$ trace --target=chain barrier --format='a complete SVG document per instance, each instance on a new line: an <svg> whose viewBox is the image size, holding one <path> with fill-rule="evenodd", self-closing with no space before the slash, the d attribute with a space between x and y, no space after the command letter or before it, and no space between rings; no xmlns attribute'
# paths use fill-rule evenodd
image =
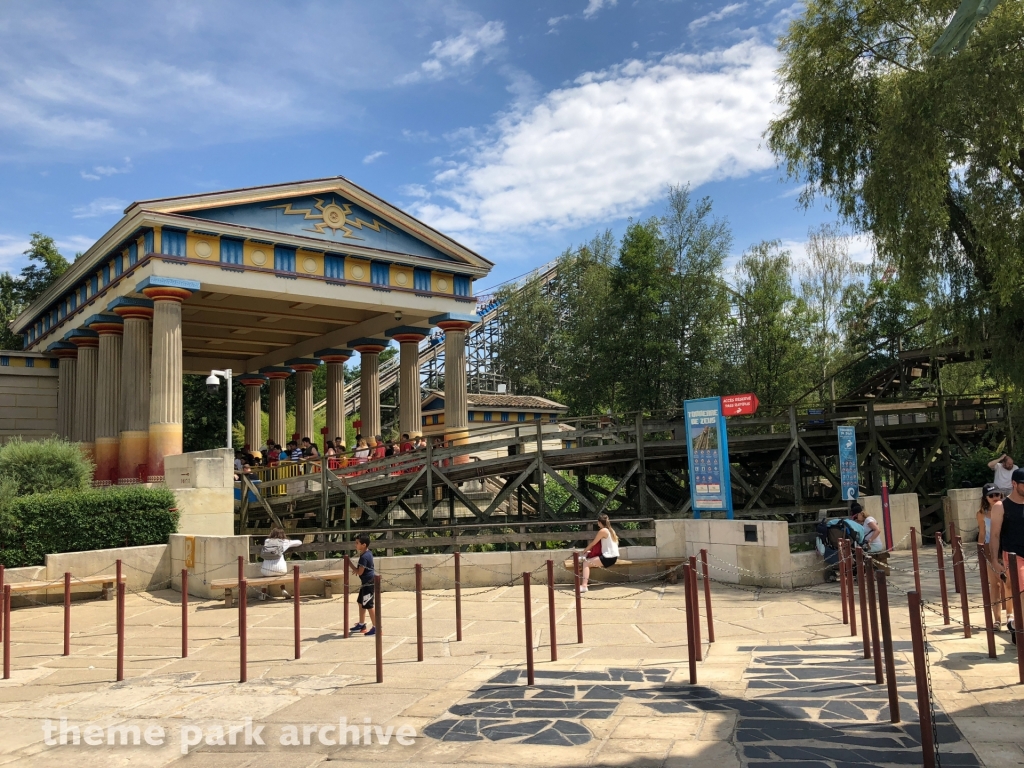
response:
<svg viewBox="0 0 1024 768"><path fill-rule="evenodd" d="M934 692L931 672L929 652L929 642L927 632L927 627L925 618L924 603L922 600L920 605L921 617L921 623L923 643L923 654L925 661L925 667L929 699L929 705L931 712L931 723L933 735L933 746L937 768L941 768L941 762Z"/></svg>

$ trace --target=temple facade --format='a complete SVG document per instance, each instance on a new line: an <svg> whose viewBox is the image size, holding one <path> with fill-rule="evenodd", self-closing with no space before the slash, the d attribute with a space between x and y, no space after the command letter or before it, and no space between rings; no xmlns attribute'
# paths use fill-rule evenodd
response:
<svg viewBox="0 0 1024 768"><path fill-rule="evenodd" d="M360 414L363 434L371 438L381 432L378 358L392 339L400 343L401 432L421 432L418 343L436 327L445 331L445 435L450 439L464 439L468 429L465 356L466 331L477 321L472 284L491 270L491 262L344 178L333 178L138 202L45 293L15 320L11 330L24 336L26 353L47 354L57 372L56 433L82 444L96 460L96 480L120 483L162 481L164 457L182 453L182 375L229 369L246 390L245 441L256 447L267 437L284 442L285 380L296 378L296 430L304 436L313 433L312 373L321 365L327 365L327 428L330 435L344 435L344 362L357 350L361 356ZM261 388L269 387L270 435L261 435Z"/></svg>

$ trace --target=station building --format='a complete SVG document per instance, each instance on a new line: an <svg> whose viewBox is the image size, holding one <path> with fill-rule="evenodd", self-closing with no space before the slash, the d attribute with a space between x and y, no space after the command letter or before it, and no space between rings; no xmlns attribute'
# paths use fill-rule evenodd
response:
<svg viewBox="0 0 1024 768"><path fill-rule="evenodd" d="M82 443L95 459L97 481L116 483L162 481L165 456L182 453L182 375L230 369L246 390L245 441L255 447L267 437L285 441L285 379L296 377L296 431L307 436L313 433L312 371L327 365L327 432L344 435L344 362L357 350L361 355L361 431L371 439L381 428L378 357L392 339L400 344L401 432L421 433L418 343L436 327L445 333L444 433L448 439L464 439L468 429L465 354L466 331L477 321L473 284L492 268L493 263L341 176L322 179L136 202L55 284L12 323L12 331L24 335L25 351L10 356L52 376L56 365L56 392L47 387L58 435ZM269 387L270 435L261 435L260 391Z"/></svg>

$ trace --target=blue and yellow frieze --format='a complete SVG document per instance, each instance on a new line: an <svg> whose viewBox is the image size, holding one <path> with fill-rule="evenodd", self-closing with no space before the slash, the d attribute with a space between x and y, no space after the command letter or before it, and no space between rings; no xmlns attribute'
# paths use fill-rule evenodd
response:
<svg viewBox="0 0 1024 768"><path fill-rule="evenodd" d="M182 211L179 215L306 237L314 237L338 243L349 243L394 253L451 262L455 259L335 193L274 201L269 206L266 202L240 204L202 210Z"/></svg>

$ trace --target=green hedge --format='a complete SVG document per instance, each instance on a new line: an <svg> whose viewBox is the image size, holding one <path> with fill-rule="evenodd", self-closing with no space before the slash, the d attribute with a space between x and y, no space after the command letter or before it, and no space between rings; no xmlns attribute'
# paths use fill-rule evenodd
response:
<svg viewBox="0 0 1024 768"><path fill-rule="evenodd" d="M8 567L43 565L47 554L166 543L170 534L176 532L179 517L174 496L169 490L156 488L127 487L105 490L57 491L20 497L11 500L0 512L0 562Z"/></svg>
<svg viewBox="0 0 1024 768"><path fill-rule="evenodd" d="M95 465L82 453L81 445L53 437L37 441L24 441L19 437L14 437L0 448L0 478L15 485L13 495L20 496L36 493L45 493L60 490L85 490L90 487Z"/></svg>

